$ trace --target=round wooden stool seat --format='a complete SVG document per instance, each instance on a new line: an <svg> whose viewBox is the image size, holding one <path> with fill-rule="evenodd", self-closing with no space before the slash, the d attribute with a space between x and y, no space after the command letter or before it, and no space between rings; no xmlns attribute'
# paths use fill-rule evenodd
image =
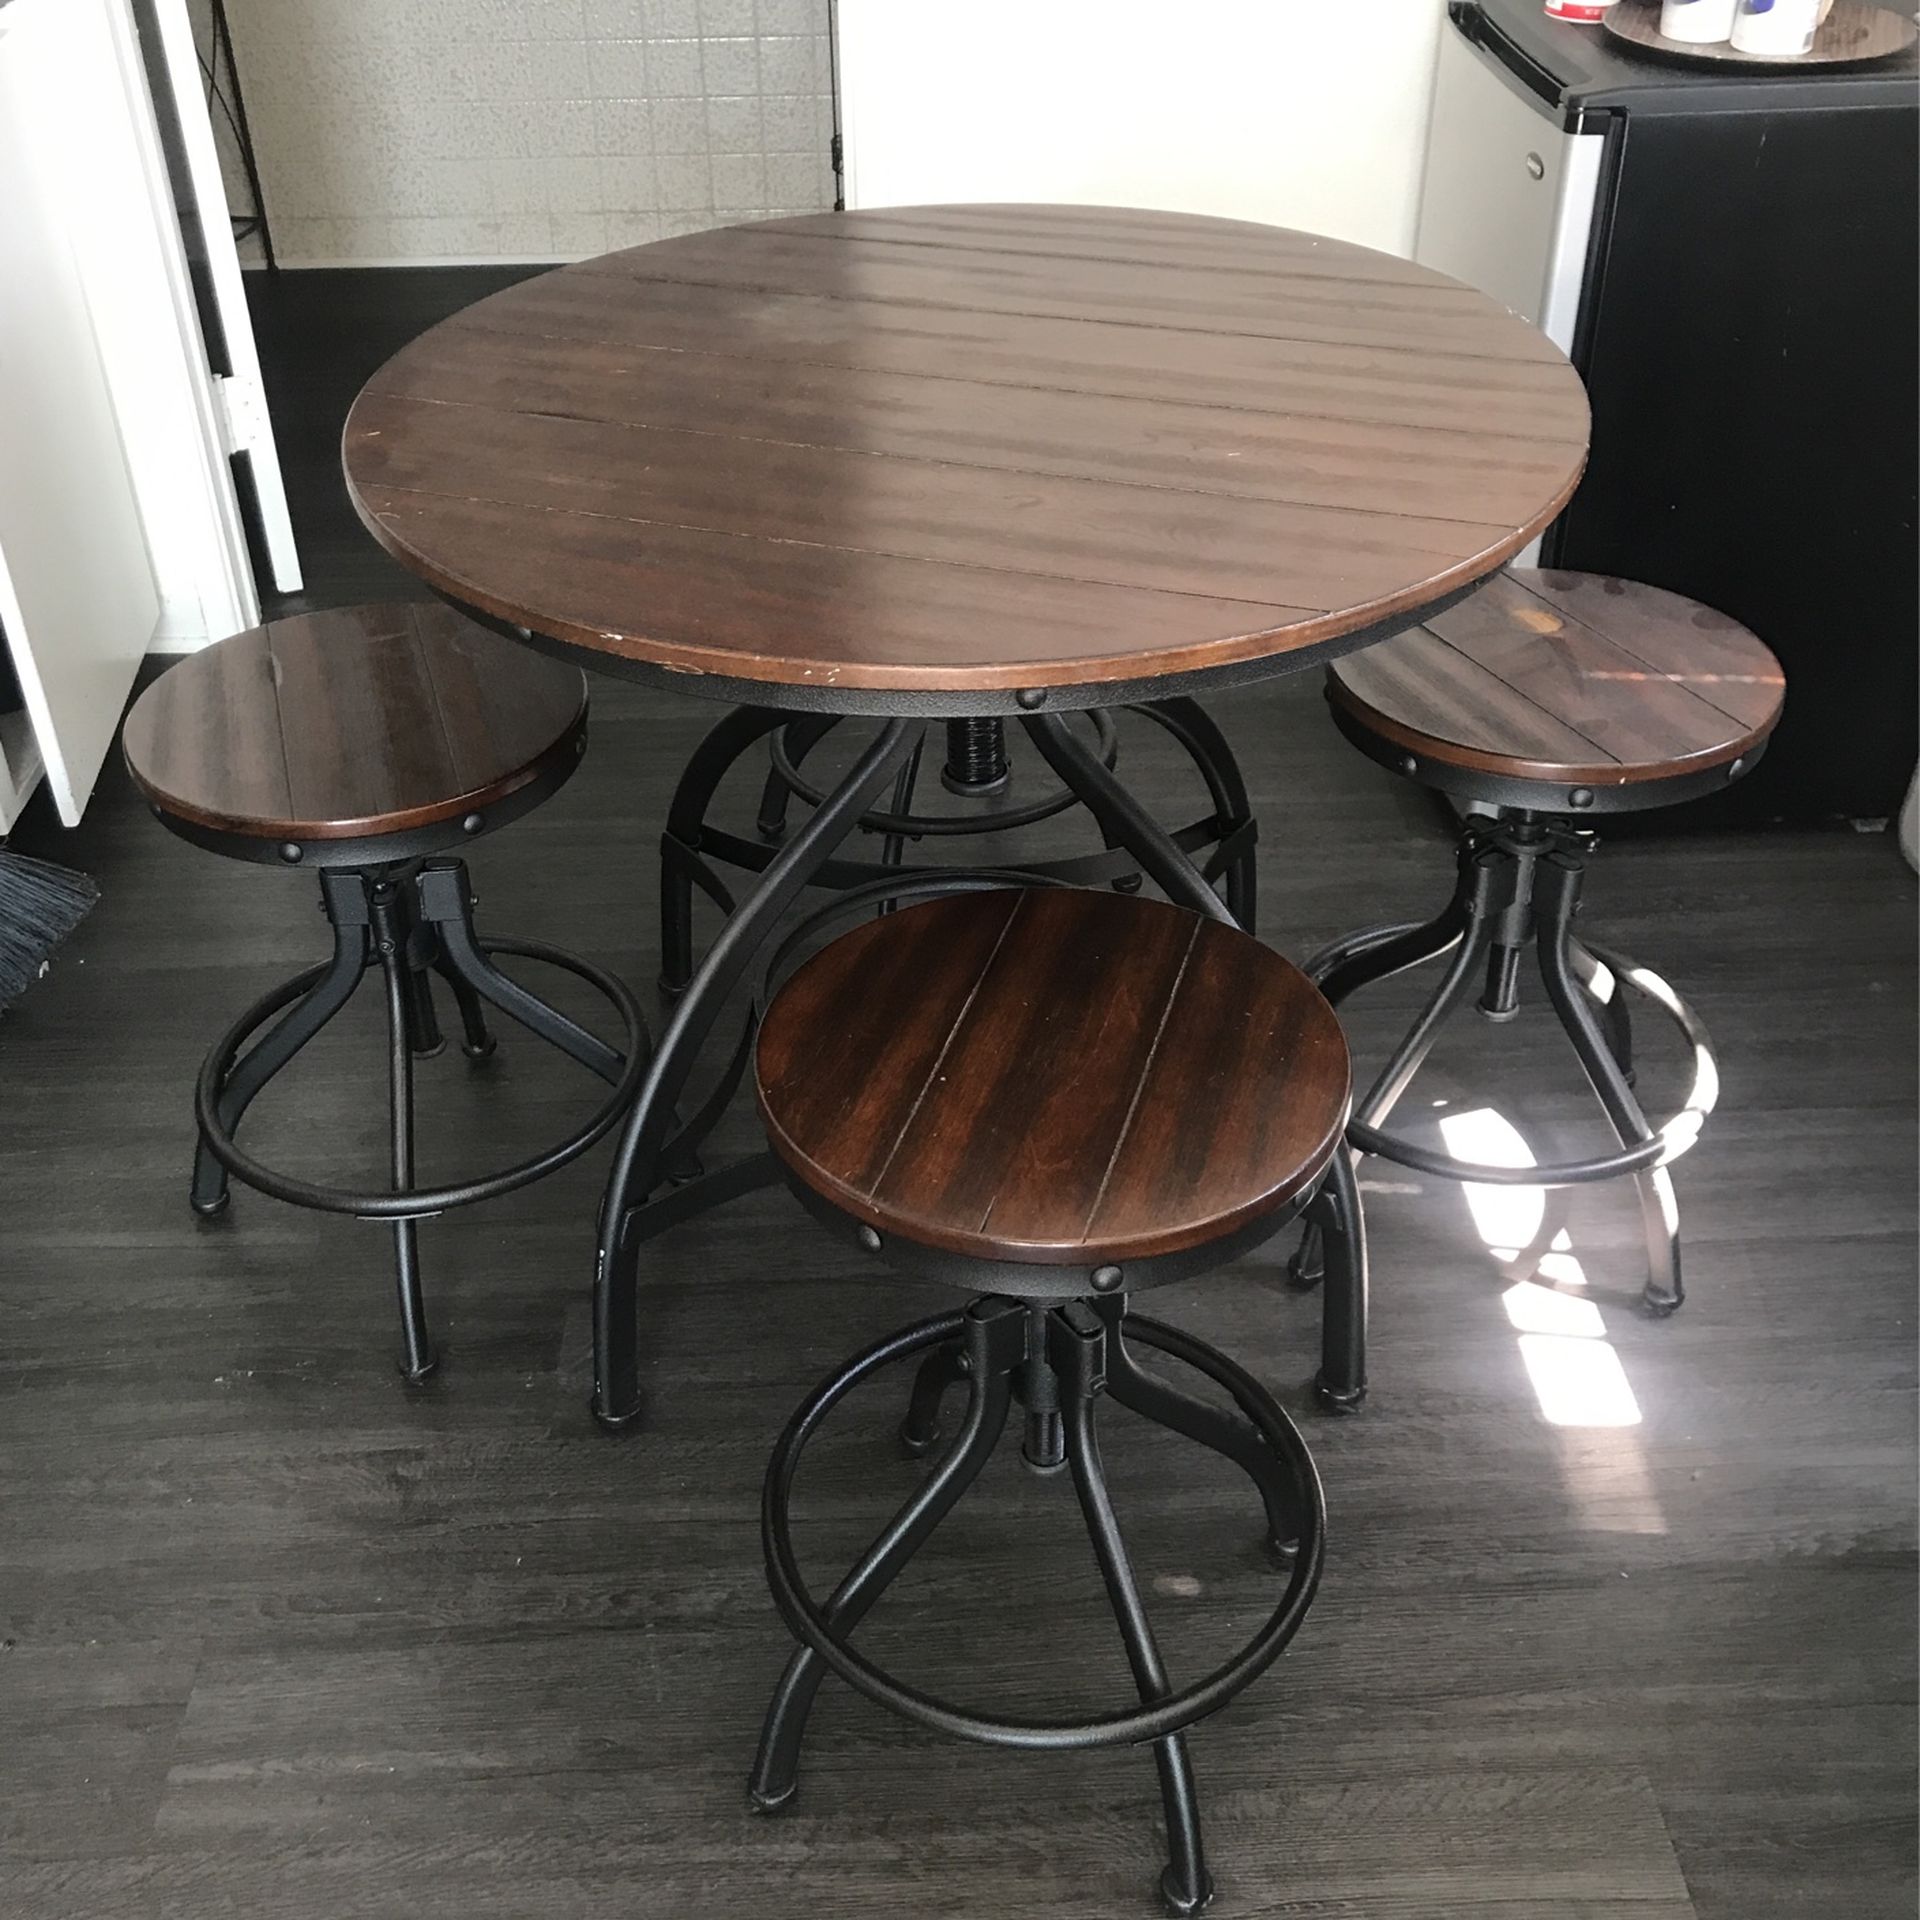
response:
<svg viewBox="0 0 1920 1920"><path fill-rule="evenodd" d="M1772 651L1733 619L1674 593L1608 576L1513 569L1495 576L1475 595L1402 636L1345 657L1328 668L1327 695L1342 730L1373 758L1431 786L1490 802L1558 812L1623 811L1670 803L1725 784L1753 766L1781 715L1785 677Z"/></svg>
<svg viewBox="0 0 1920 1920"><path fill-rule="evenodd" d="M1247 935L1178 907L1088 889L1032 889L973 893L906 908L856 928L804 963L773 999L760 1029L756 1065L759 1105L775 1151L801 1189L877 1232L964 1258L1032 1266L1032 1285L995 1281L1002 1292L1084 1293L1084 1271L1203 1249L1281 1212L1325 1173L1346 1119L1350 1077L1345 1039L1330 1008L1300 970Z"/></svg>
<svg viewBox="0 0 1920 1920"><path fill-rule="evenodd" d="M458 842L525 811L565 783L584 748L588 702L584 676L435 604L394 604L301 615L239 633L184 659L145 691L126 719L122 744L133 779L164 823L191 839L239 857L337 865L406 858Z"/></svg>

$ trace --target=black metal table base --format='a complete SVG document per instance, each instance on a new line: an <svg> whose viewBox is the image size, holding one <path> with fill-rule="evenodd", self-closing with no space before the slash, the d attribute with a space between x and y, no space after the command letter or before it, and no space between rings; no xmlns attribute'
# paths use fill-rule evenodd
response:
<svg viewBox="0 0 1920 1920"><path fill-rule="evenodd" d="M775 847L729 842L753 855L740 863L756 874L755 884L737 900L701 861L691 879L711 891L729 915L675 1003L622 1132L602 1205L594 1282L594 1417L610 1432L631 1429L641 1417L638 1294L640 1248L652 1236L653 1204L675 1159L696 1148L725 1105L711 1098L683 1128L674 1116L699 1057L727 1003L748 980L783 918L811 885L905 891L941 871L835 860L839 848L873 819L921 750L924 720L886 719L844 775ZM1067 790L1090 810L1111 852L1093 859L1115 861L1112 877L1143 871L1177 902L1228 924L1238 924L1226 900L1177 835L1164 828L1132 797L1067 718L1043 711L1020 714L1020 723ZM792 716L763 709L744 709L726 716L709 734L675 801L683 830L702 819L720 777L753 742L787 725ZM1191 734L1223 786L1209 785L1217 804L1245 805L1229 753L1209 718L1186 702L1163 702L1150 711L1159 724ZM1217 841L1209 868L1252 912L1252 822ZM723 1169L693 1187L675 1217L732 1195ZM1043 881L1067 876L1028 869L1008 877ZM711 829L697 828L707 839L689 851L712 851ZM745 1057L736 1049L735 1074Z"/></svg>
<svg viewBox="0 0 1920 1920"><path fill-rule="evenodd" d="M207 1054L195 1090L198 1139L190 1199L195 1212L212 1219L229 1207L229 1176L290 1204L392 1223L405 1378L417 1384L430 1376L438 1364L425 1310L416 1236L420 1218L516 1190L568 1163L611 1131L629 1108L648 1057L647 1026L629 990L612 975L545 943L478 939L466 869L457 859L370 869L326 868L321 873L322 902L335 935L333 958L272 990L242 1014ZM436 977L450 990L461 1022L463 1052L475 1063L491 1057L497 1045L485 1012L491 1006L593 1072L612 1089L590 1120L558 1143L513 1166L451 1185L423 1189L414 1182L413 1064L444 1049L431 988ZM235 1133L252 1102L343 1009L368 972L377 968L383 979L388 1020L391 1185L383 1189L355 1190L323 1185L268 1166L239 1147ZM624 1025L623 1049L609 1045L512 979L494 963L498 955L528 958L571 973L599 992ZM248 1049L248 1040L278 1014L279 1020Z"/></svg>
<svg viewBox="0 0 1920 1920"><path fill-rule="evenodd" d="M672 995L685 990L694 972L693 906L696 890L730 913L735 903L720 868L763 874L787 833L794 799L816 806L824 796L803 775L806 757L842 722L837 717L749 707L729 713L711 729L690 761L675 792L661 844L662 989ZM1208 878L1219 878L1235 921L1251 931L1256 908L1255 827L1244 782L1226 740L1208 714L1192 700L1178 699L1129 709L1166 731L1188 755L1207 788L1210 812L1168 834L1185 855L1206 855ZM899 772L887 806L865 811L857 826L881 841L879 860L827 860L810 877L813 886L841 889L863 885L905 867L908 845L1030 828L1086 801L1071 780L1022 807L927 813L914 810L921 755L918 748ZM1003 719L946 721L941 783L951 792L974 801L1006 791L1010 777ZM724 776L764 739L772 756L756 814L757 841L715 827L708 817ZM1139 857L1104 828L1105 852L1019 868L1072 884L1135 887L1140 881ZM1095 755L1111 775L1118 745L1108 716L1091 713Z"/></svg>
<svg viewBox="0 0 1920 1920"><path fill-rule="evenodd" d="M1170 1326L1128 1315L1121 1295L1045 1304L990 1295L881 1340L824 1381L797 1411L775 1449L765 1482L761 1530L775 1603L801 1644L775 1689L749 1784L750 1801L763 1812L784 1809L796 1795L801 1744L812 1702L827 1671L904 1717L946 1734L1024 1750L1064 1750L1152 1742L1166 1810L1169 1862L1158 1884L1168 1911L1185 1916L1201 1912L1213 1895L1184 1731L1237 1695L1273 1663L1297 1633L1317 1589L1324 1552L1324 1499L1310 1455L1289 1417L1254 1378L1217 1350ZM978 1476L1000 1439L1016 1398L1026 1407L1027 1458L1044 1469L1065 1461L1140 1695L1139 1706L1086 1719L1052 1720L989 1716L899 1682L849 1645L853 1630ZM1103 1395L1236 1461L1248 1474L1264 1503L1264 1532L1288 1568L1280 1601L1246 1645L1200 1680L1175 1690L1162 1659L1110 1498L1096 1432L1096 1402ZM823 1606L806 1589L793 1550L790 1503L801 1454L826 1415L857 1386L893 1363L922 1354L904 1436L914 1452L932 1448L945 1390L966 1384L966 1416L925 1479ZM1142 1369L1127 1348L1127 1334L1179 1360L1224 1389L1238 1410L1231 1415Z"/></svg>
<svg viewBox="0 0 1920 1920"><path fill-rule="evenodd" d="M1339 941L1309 961L1306 970L1336 1007L1359 988L1441 958L1446 966L1429 1000L1357 1105L1346 1136L1355 1154L1375 1155L1435 1177L1473 1184L1555 1188L1632 1177L1638 1191L1649 1259L1643 1304L1655 1316L1674 1312L1684 1301L1678 1209L1668 1167L1697 1137L1714 1104L1719 1075L1702 1022L1657 975L1620 956L1578 940L1571 930L1595 836L1583 827L1514 810L1495 818L1470 817L1459 840L1457 889L1445 910L1430 923L1371 927ZM1517 1013L1522 961L1532 945L1548 999L1620 1144L1618 1151L1545 1165L1495 1166L1461 1160L1385 1131L1386 1122L1425 1060L1445 1022L1479 985L1478 1010L1500 1022ZM1635 1097L1629 986L1647 998L1677 1025L1695 1060L1693 1087L1680 1111L1656 1129ZM1325 1267L1316 1228L1310 1224L1290 1265L1296 1285L1317 1285Z"/></svg>

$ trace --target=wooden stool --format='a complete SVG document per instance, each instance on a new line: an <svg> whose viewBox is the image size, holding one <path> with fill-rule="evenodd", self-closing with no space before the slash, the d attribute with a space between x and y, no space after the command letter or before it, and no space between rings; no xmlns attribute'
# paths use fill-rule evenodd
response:
<svg viewBox="0 0 1920 1920"><path fill-rule="evenodd" d="M534 808L569 779L586 747L585 679L436 605L393 605L300 616L238 634L185 659L145 691L124 722L123 748L132 777L164 826L195 844L235 858L317 870L335 944L332 959L279 986L242 1014L207 1055L196 1089L198 1144L190 1201L204 1218L227 1209L229 1175L295 1205L393 1222L406 1378L421 1382L436 1365L421 1292L416 1240L418 1218L514 1190L577 1157L609 1130L628 1105L648 1057L646 1028L629 990L607 973L544 943L478 939L464 862L441 856ZM482 1003L489 1003L608 1082L613 1091L592 1119L559 1144L504 1170L433 1190L413 1185L412 1060L442 1050L430 981L437 974L454 995L470 1060L495 1051ZM258 1093L336 1016L375 964L385 977L390 1039L391 1186L367 1192L325 1187L267 1167L238 1148L234 1129ZM593 986L620 1016L625 1038L617 1051L521 986L492 963L502 953L552 964ZM279 1021L243 1055L246 1040L276 1014Z"/></svg>
<svg viewBox="0 0 1920 1920"><path fill-rule="evenodd" d="M1420 628L1330 666L1326 692L1337 726L1373 760L1452 797L1464 810L1454 899L1431 923L1370 926L1315 955L1306 970L1336 1006L1357 988L1446 955L1449 964L1430 1001L1357 1105L1347 1136L1354 1147L1438 1177L1479 1184L1567 1187L1631 1174L1640 1192L1649 1256L1646 1307L1664 1315L1684 1300L1677 1212L1667 1165L1696 1140L1718 1089L1713 1056L1703 1026L1660 976L1572 934L1585 867L1597 847L1592 817L1658 807L1719 789L1754 766L1782 712L1781 665L1760 641L1729 618L1665 590L1587 574L1512 570ZM1619 1151L1546 1166L1496 1167L1459 1160L1382 1131L1446 1020L1485 973L1478 1010L1499 1022L1517 1013L1521 961L1534 944L1547 995L1619 1140ZM1634 1096L1628 985L1649 998L1676 1022L1695 1058L1695 1084L1683 1109L1656 1130ZM1311 1228L1292 1262L1296 1284L1317 1284L1323 1266Z"/></svg>
<svg viewBox="0 0 1920 1920"><path fill-rule="evenodd" d="M973 1303L888 1336L826 1379L795 1414L768 1467L762 1527L774 1600L800 1642L769 1711L749 1792L768 1811L792 1800L806 1715L826 1669L908 1718L953 1735L1033 1750L1155 1741L1172 1855L1161 1888L1173 1912L1196 1913L1211 1895L1182 1730L1235 1696L1279 1655L1302 1621L1320 1574L1324 1505L1305 1443L1270 1393L1226 1356L1170 1326L1125 1314L1128 1294L1221 1266L1281 1229L1327 1182L1331 1287L1357 1343L1363 1296L1357 1199L1339 1140L1350 1094L1346 1048L1333 1012L1299 971L1246 935L1180 908L1090 890L1036 889L968 893L896 911L836 940L800 967L767 1008L757 1044L757 1096L774 1152L809 1210L900 1270L964 1287ZM905 1686L849 1646L850 1632L986 1464L1018 1399L1029 1465L1069 1469L1141 1696L1138 1708L1075 1722L988 1717ZM1171 1690L1113 1513L1095 1434L1095 1400L1101 1394L1237 1462L1263 1496L1267 1537L1292 1560L1280 1604L1246 1647L1192 1687ZM806 1589L793 1554L788 1505L800 1454L828 1411L873 1372L920 1355L902 1438L916 1455L934 1447L945 1390L966 1383L967 1415L921 1486L823 1606ZM1225 1389L1238 1418L1165 1382L1135 1361L1130 1338L1174 1357ZM1357 1346L1333 1356L1336 1391L1359 1391Z"/></svg>

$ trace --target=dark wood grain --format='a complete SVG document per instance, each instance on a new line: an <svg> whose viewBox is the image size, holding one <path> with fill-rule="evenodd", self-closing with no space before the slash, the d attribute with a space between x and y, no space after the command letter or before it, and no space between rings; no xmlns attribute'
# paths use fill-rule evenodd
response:
<svg viewBox="0 0 1920 1920"><path fill-rule="evenodd" d="M1659 31L1662 8L1658 0L1622 0L1603 18L1607 31L1637 50L1681 61L1745 69L1814 68L1873 63L1912 49L1916 40L1915 22L1892 9L1861 0L1834 0L1831 12L1817 30L1811 50L1799 55L1759 55L1735 49L1730 42L1699 44L1670 40Z"/></svg>
<svg viewBox="0 0 1920 1920"><path fill-rule="evenodd" d="M586 715L586 690L580 673L489 633L444 607L397 603L290 617L231 637L180 662L144 692L126 719L122 743L133 778L156 808L205 827L277 839L343 838L403 831L483 808L576 754Z"/></svg>
<svg viewBox="0 0 1920 1920"><path fill-rule="evenodd" d="M1091 684L1272 658L1424 606L1490 573L1564 504L1584 462L1587 411L1577 378L1546 339L1472 290L1407 263L1330 240L1234 222L1112 209L956 207L808 217L682 237L567 268L495 295L406 348L375 375L350 413L343 445L349 489L369 528L400 562L470 606L584 649L730 679L885 690Z"/></svg>
<svg viewBox="0 0 1920 1920"><path fill-rule="evenodd" d="M1781 665L1759 639L1727 617L1675 594L1636 583L1580 574L1511 570L1413 632L1347 657L1328 668L1328 698L1361 724L1414 754L1450 765L1525 779L1622 785L1663 779L1732 762L1766 738L1780 719L1785 691Z"/></svg>
<svg viewBox="0 0 1920 1920"><path fill-rule="evenodd" d="M777 1151L802 1181L876 1229L949 1251L1044 1264L1122 1262L1201 1245L1280 1207L1323 1172L1344 1122L1349 1089L1346 1046L1329 1008L1297 969L1246 936L1165 904L1073 889L972 895L911 908L847 934L804 965L769 1008L758 1042L757 1083L761 1111Z"/></svg>
<svg viewBox="0 0 1920 1920"><path fill-rule="evenodd" d="M642 297L615 276L570 269L518 284L509 298L483 298L375 373L369 390L411 390L414 379L433 379L444 342L471 332L513 341L543 339L597 377L655 353L765 363L768 369L827 366L1023 389L1027 400L1001 395L997 403L1011 432L1036 393L1069 392L1228 410L1541 439L1557 457L1587 430L1584 392L1551 363L1400 352L1325 341L1213 335L1095 320L1061 320L806 295L764 295L722 301L702 287L653 282ZM689 366L689 377L714 381L744 379L750 370L736 365ZM495 376L510 379L518 348L496 346Z"/></svg>

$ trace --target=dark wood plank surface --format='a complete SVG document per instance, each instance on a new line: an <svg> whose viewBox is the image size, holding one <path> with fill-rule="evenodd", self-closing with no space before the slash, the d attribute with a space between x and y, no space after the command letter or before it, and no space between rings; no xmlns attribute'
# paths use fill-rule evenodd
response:
<svg viewBox="0 0 1920 1920"><path fill-rule="evenodd" d="M582 263L498 294L412 344L368 382L343 437L348 486L370 530L404 565L469 605L588 650L764 684L955 690L1098 683L1267 659L1424 607L1509 558L1567 499L1584 463L1587 409L1576 376L1546 339L1475 292L1411 264L1330 240L1242 223L1108 209L963 207L804 217L679 238Z"/></svg>
<svg viewBox="0 0 1920 1920"><path fill-rule="evenodd" d="M980 1258L1060 1264L1135 1260L1207 1243L1280 1207L1324 1170L1345 1119L1349 1091L1346 1047L1330 1010L1298 970L1247 937L1169 905L1094 891L1048 889L969 896L920 905L855 929L806 962L771 1003L760 1032L755 1070L760 1107L776 1149L797 1175L833 1203L884 1232Z"/></svg>
<svg viewBox="0 0 1920 1920"><path fill-rule="evenodd" d="M1328 668L1328 697L1368 728L1423 758L1511 777L1620 785L1663 779L1736 760L1765 738L1779 721L1786 692L1780 663L1757 637L1728 617L1663 589L1601 576L1517 569L1502 573L1466 601L1431 618L1414 631L1340 660Z"/></svg>
<svg viewBox="0 0 1920 1920"><path fill-rule="evenodd" d="M1812 48L1806 54L1779 56L1759 55L1735 49L1730 42L1699 44L1670 40L1659 31L1662 10L1659 0L1622 0L1603 18L1607 31L1637 50L1680 61L1713 65L1725 70L1796 69L1869 64L1913 49L1916 39L1915 23L1892 8L1861 0L1833 0L1832 10L1816 31Z"/></svg>
<svg viewBox="0 0 1920 1920"><path fill-rule="evenodd" d="M12 844L93 872L103 900L0 1029L8 1129L0 1149L0 1905L9 1920L679 1919L710 1911L749 1920L1106 1920L1153 1911L1158 1794L1138 1753L1013 1757L923 1735L830 1682L821 1695L796 1811L771 1823L744 1810L744 1770L788 1641L765 1593L756 1508L767 1453L793 1404L844 1355L952 1294L885 1279L770 1192L668 1236L646 1294L651 1422L637 1444L607 1443L586 1420L590 1212L605 1175L599 1153L504 1201L423 1228L428 1283L449 1353L435 1386L410 1398L390 1373L390 1275L378 1230L239 1197L225 1227L203 1228L184 1208L189 1083L206 1042L248 1000L325 949L310 881L210 858L157 829L116 764L78 830L36 803ZM1808 1920L1912 1920L1915 1898L1915 884L1888 835L1661 832L1609 845L1592 880L1592 929L1675 979L1712 1025L1727 1080L1719 1114L1676 1172L1690 1255L1686 1311L1657 1325L1631 1309L1645 1259L1632 1195L1610 1187L1565 1195L1561 1222L1642 1418L1630 1428L1553 1427L1534 1401L1508 1308L1513 1284L1456 1189L1366 1174L1375 1271L1375 1398L1357 1421L1312 1413L1319 1303L1280 1284L1281 1243L1153 1307L1248 1364L1300 1418L1329 1489L1329 1571L1311 1620L1279 1669L1192 1738L1223 1920ZM1011 1447L861 1631L875 1654L923 1683L1028 1712L1109 1707L1130 1687L1069 1489L1024 1472ZM1431 913L1448 890L1450 831L1408 783L1382 781L1327 724L1316 681L1298 676L1220 703L1261 812L1271 931L1295 955L1366 920ZM554 802L474 850L485 924L556 940L639 982L657 966L653 908L629 874L712 705L612 681L595 689L596 750ZM315 602L381 598L399 569L337 521L339 425L372 348L472 297L477 272L296 273L251 288ZM1231 1466L1115 1412L1100 1427L1121 1521L1176 1679L1229 1651L1272 1600L1252 1494ZM1592 1147L1593 1105L1549 1016L1449 1028L1408 1122L1497 1109L1543 1159ZM371 1001L322 1038L247 1120L263 1153L352 1175L383 1165L382 1041ZM485 1073L449 1058L420 1069L423 1164L451 1176L578 1120L579 1070L508 1035ZM899 1400L858 1399L812 1451L800 1509L809 1568L837 1574L919 1477L890 1445ZM1191 810L1190 774L1154 729L1121 717L1123 771L1166 818ZM1363 1064L1405 1028L1427 980L1357 996L1346 1018ZM1651 1030L1641 1060L1648 1099L1685 1076ZM1041 858L1093 844L1070 818L1019 840ZM714 1153L759 1143L744 1102ZM728 817L750 824L757 788L743 772Z"/></svg>
<svg viewBox="0 0 1920 1920"><path fill-rule="evenodd" d="M483 808L575 754L587 711L581 673L490 633L440 605L389 603L291 617L236 635L179 662L141 695L124 725L123 746L133 778L155 807L203 826L270 838L325 839L403 831Z"/></svg>

